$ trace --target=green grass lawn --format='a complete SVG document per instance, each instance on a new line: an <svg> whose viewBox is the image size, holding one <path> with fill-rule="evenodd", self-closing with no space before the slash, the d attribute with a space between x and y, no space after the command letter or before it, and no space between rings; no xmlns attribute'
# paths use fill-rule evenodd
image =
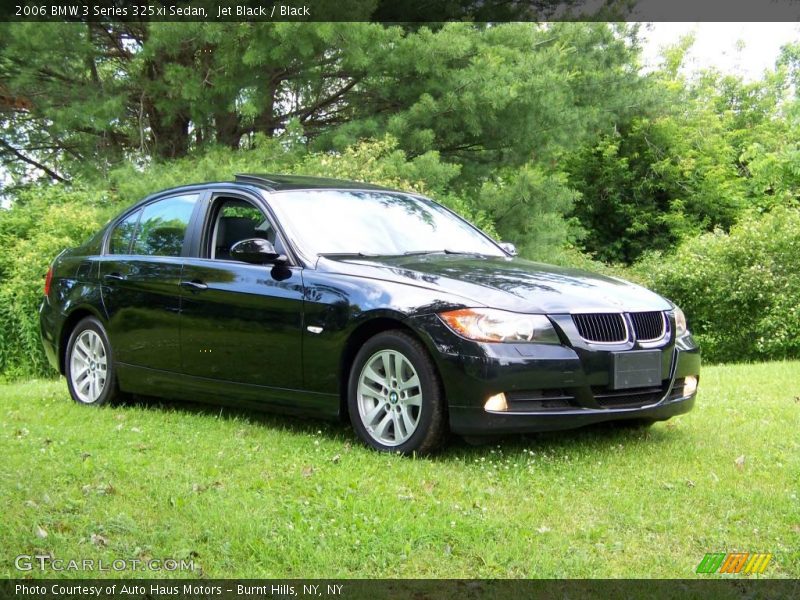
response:
<svg viewBox="0 0 800 600"><path fill-rule="evenodd" d="M344 425L185 404L146 402L94 410L70 402L64 381L36 381L0 386L2 420L0 426L0 575L15 577L14 556L47 552L59 559L192 558L198 577L691 577L705 552L771 552L775 555L764 576L800 577L800 362L704 368L695 411L642 432L606 426L561 433L508 438L488 446L472 447L456 439L435 458L415 460L368 451ZM58 575L76 577L88 574L69 570ZM169 576L151 572L135 576Z"/></svg>

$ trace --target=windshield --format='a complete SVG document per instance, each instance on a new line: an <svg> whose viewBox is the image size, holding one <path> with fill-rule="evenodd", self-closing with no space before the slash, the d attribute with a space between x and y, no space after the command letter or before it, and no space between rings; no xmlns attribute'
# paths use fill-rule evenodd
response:
<svg viewBox="0 0 800 600"><path fill-rule="evenodd" d="M434 202L398 193L374 191L312 190L271 194L270 201L290 236L297 241L304 250L313 254L396 255L431 252L446 252L504 256L503 252L492 242L465 222Z"/></svg>

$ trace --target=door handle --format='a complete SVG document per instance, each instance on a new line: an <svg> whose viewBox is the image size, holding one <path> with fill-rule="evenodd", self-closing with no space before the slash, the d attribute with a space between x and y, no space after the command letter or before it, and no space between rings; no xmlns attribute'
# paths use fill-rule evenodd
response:
<svg viewBox="0 0 800 600"><path fill-rule="evenodd" d="M191 281L181 281L180 284L181 287L187 288L192 291L200 291L205 290L208 288L207 284L197 280L193 280Z"/></svg>
<svg viewBox="0 0 800 600"><path fill-rule="evenodd" d="M113 273L108 273L104 275L105 280L121 281L125 280L125 276L117 272L111 272Z"/></svg>

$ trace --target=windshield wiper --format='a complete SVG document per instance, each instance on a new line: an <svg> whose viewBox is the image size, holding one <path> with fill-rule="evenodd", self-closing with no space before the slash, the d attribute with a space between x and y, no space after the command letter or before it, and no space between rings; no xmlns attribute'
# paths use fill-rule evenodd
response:
<svg viewBox="0 0 800 600"><path fill-rule="evenodd" d="M318 256L329 257L375 257L380 255L372 253L354 252L331 252L329 253L318 253Z"/></svg>
<svg viewBox="0 0 800 600"><path fill-rule="evenodd" d="M446 249L441 249L439 250L430 250L408 251L403 253L404 256L435 254L464 255L480 255L480 252L461 251Z"/></svg>
<svg viewBox="0 0 800 600"><path fill-rule="evenodd" d="M383 256L409 256L435 254L462 255L483 255L477 252L450 250L451 249L440 249L438 250L429 250L407 251L401 254L385 254L358 252L335 252L319 253L316 255L324 257L369 258Z"/></svg>

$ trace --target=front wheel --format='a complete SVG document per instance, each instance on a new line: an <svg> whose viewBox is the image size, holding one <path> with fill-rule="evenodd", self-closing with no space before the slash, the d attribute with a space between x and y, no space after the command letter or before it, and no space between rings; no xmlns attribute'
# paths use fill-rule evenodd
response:
<svg viewBox="0 0 800 600"><path fill-rule="evenodd" d="M447 429L442 386L434 365L423 345L415 338L402 331L392 330L378 334L367 341L358 353L351 368L348 390L348 410L354 429L362 440L377 450L410 454L415 452L426 455L443 443Z"/></svg>
<svg viewBox="0 0 800 600"><path fill-rule="evenodd" d="M65 372L70 393L73 399L80 404L98 406L115 399L118 394L110 344L104 328L100 321L93 317L87 317L78 323L70 335L66 351Z"/></svg>

